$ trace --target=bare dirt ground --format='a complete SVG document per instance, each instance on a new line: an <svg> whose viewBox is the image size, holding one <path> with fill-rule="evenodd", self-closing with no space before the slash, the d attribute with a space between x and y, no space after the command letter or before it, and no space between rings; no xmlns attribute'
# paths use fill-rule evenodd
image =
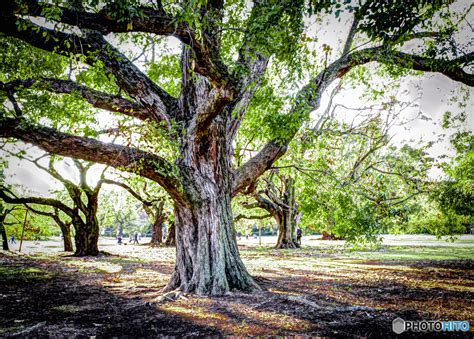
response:
<svg viewBox="0 0 474 339"><path fill-rule="evenodd" d="M0 252L0 337L16 336L97 337L216 336L270 336L372 337L377 338L393 337L391 321L398 316L406 319L467 320L473 323L474 305L474 238L469 236L452 243L421 237L388 237L383 248L372 252L348 252L340 242L320 241L310 237L305 238L301 250L275 250L268 246L273 240L267 237L260 247L256 239L240 241L241 254L247 267L262 287L262 292L253 294L232 293L223 297L216 298L182 295L176 300L161 293L174 267L174 250L170 248L151 248L145 245L135 246L118 246L113 239L101 239L101 248L112 254L95 258L80 258L68 257L60 249L59 238L37 244L27 242L23 244L24 254L19 254L16 247L13 252Z"/></svg>

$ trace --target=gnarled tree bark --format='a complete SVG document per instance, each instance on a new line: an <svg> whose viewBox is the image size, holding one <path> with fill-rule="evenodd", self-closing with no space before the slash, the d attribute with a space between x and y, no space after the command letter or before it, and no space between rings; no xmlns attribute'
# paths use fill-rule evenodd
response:
<svg viewBox="0 0 474 339"><path fill-rule="evenodd" d="M176 236L175 224L174 221L170 223L170 225L168 229L167 236L165 241L165 245L168 246L176 246L176 240L175 242Z"/></svg>
<svg viewBox="0 0 474 339"><path fill-rule="evenodd" d="M0 216L0 231L2 238L2 249L6 251L8 251L9 250L7 234L6 235L5 221L6 217L10 211L11 210L3 210L3 206L1 209L2 209Z"/></svg>

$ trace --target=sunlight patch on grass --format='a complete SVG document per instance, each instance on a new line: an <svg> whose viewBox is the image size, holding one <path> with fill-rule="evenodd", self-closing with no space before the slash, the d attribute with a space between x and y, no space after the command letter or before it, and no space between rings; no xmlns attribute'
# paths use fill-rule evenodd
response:
<svg viewBox="0 0 474 339"><path fill-rule="evenodd" d="M244 304L236 303L230 306L230 310L238 317L248 319L248 323L253 321L261 323L273 328L278 329L285 331L303 331L308 329L312 327L312 324L308 321L302 320L283 313L278 312L274 312L266 310L257 310Z"/></svg>
<svg viewBox="0 0 474 339"><path fill-rule="evenodd" d="M65 265L71 266L78 269L82 272L89 273L118 273L124 268L120 265L105 261L98 261L72 260L68 260Z"/></svg>
<svg viewBox="0 0 474 339"><path fill-rule="evenodd" d="M433 279L434 280L413 280L409 281L408 286L413 288L436 289L448 291L465 292L474 293L474 284L463 281L441 281Z"/></svg>
<svg viewBox="0 0 474 339"><path fill-rule="evenodd" d="M20 267L22 266L14 267L4 267L0 266L0 276L7 278L14 278L35 279L44 279L49 278L53 275L51 273L36 267Z"/></svg>
<svg viewBox="0 0 474 339"><path fill-rule="evenodd" d="M263 310L256 310L244 304L232 302L217 310L213 309L213 300L192 298L192 302L182 302L166 304L159 307L162 310L182 317L190 320L194 323L199 325L212 327L233 335L252 336L268 334L269 327L279 331L303 331L314 326L309 322L280 313Z"/></svg>
<svg viewBox="0 0 474 339"><path fill-rule="evenodd" d="M457 248L447 247L417 247L411 246L407 247L393 246L384 251L366 252L358 252L348 253L349 256L356 258L361 258L383 260L433 260L474 259L474 249L467 247L455 247Z"/></svg>
<svg viewBox="0 0 474 339"><path fill-rule="evenodd" d="M52 310L53 310L66 313L72 313L79 312L85 309L83 306L73 305L68 304L64 305L61 305L53 307L52 306Z"/></svg>

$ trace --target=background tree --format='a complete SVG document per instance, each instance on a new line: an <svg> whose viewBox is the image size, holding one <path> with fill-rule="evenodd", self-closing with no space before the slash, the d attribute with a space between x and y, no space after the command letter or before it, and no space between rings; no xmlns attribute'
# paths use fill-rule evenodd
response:
<svg viewBox="0 0 474 339"><path fill-rule="evenodd" d="M70 218L75 231L75 256L98 255L99 224L97 219L98 201L98 197L103 181L103 171L102 177L94 187L90 186L87 182L87 174L93 163L85 164L73 158L73 162L78 171L79 177L78 185L64 176L55 168L54 157L50 157L48 167L42 165L40 161L43 157L31 160L40 169L46 172L63 185L71 201L72 208L60 199L37 197L18 197L10 190L3 185L0 190L0 197L6 202L12 204L33 204L49 206L54 208L54 213L46 212L33 209L35 213L50 217L57 222L66 235L69 234L69 230L68 223L63 222L59 214L59 210L65 214Z"/></svg>
<svg viewBox="0 0 474 339"><path fill-rule="evenodd" d="M382 205L399 204L416 195L407 194L413 191L407 188L406 194L401 195L400 178L409 179L413 171L407 166L404 170L398 166L399 172L395 172L385 167L395 166L396 150L390 143L393 125L402 126L407 123L400 115L407 107L414 106L413 102L401 102L397 95L399 90L396 85L393 92L386 100L379 99L379 103L351 110L352 118L347 122L341 121L341 109L349 110L348 106L333 103L333 99L341 88L337 85L331 93L327 107L316 119L312 119L300 131L286 155L274 164L272 172L261 180L259 185L248 187L244 194L253 198L253 204L245 199L242 203L246 209L258 207L264 209L274 217L280 231L276 248L295 248L295 231L303 211L308 215L303 215L304 224L313 225L312 229L323 233L323 238L336 239L350 235L349 240L361 240L364 236L373 237L374 233L383 231L381 222L374 221L382 216L376 216ZM240 154L249 148L249 138L244 137L236 147ZM407 162L412 165L417 165L416 161L423 161L422 156ZM398 194L381 191L393 190L395 186ZM298 212L298 206L301 202L305 205ZM367 93L378 89L366 88ZM389 179L393 174L397 179ZM359 227L354 227L354 223L358 223Z"/></svg>
<svg viewBox="0 0 474 339"><path fill-rule="evenodd" d="M259 289L244 267L237 250L231 207L231 198L253 183L285 153L291 141L311 112L319 107L322 95L331 84L361 66L373 62L384 64L396 73L403 69L441 73L454 80L473 86L473 76L462 69L473 59L473 53L458 45L453 54L451 42L457 27L448 6L442 2L420 1L407 3L391 2L346 3L291 1L254 1L250 9L243 0L231 5L222 1L174 2L143 4L132 1L86 1L78 8L67 3L52 4L31 0L24 0L3 5L1 11L4 69L1 90L11 103L2 113L0 136L35 144L49 152L105 164L141 175L160 184L174 201L177 254L176 269L167 288L207 294L223 294L231 289L248 290ZM165 82L166 74L157 74L163 67L151 66L141 69L104 36L111 34L147 48L151 40L142 37L173 36L183 45L179 63L172 57L173 81ZM345 10L354 14L354 20L342 49L334 52L325 47L322 54L314 56L314 65L303 62L317 52L308 48L309 39L304 29L304 20L326 12L338 16ZM94 116L84 105L85 101L97 108L141 120L140 137L132 144L112 144L99 140L90 123ZM263 110L269 139L265 146L238 168L232 168L233 141L244 119L254 119ZM435 40L412 53L402 52L403 45L416 38ZM47 60L37 73L29 71L38 64L22 64L33 56L31 46L41 49L33 52ZM266 74L287 74L285 82L271 83ZM361 35L365 41L364 46L353 46L355 34ZM173 149L175 157L163 156L162 147ZM432 24L436 12L441 24ZM68 101L57 95L48 94L66 94ZM77 120L88 122L84 127ZM255 100L254 95L265 100Z"/></svg>
<svg viewBox="0 0 474 339"><path fill-rule="evenodd" d="M2 238L2 249L6 251L10 250L9 249L8 243L8 239L5 226L5 220L7 216L13 209L14 208L10 209L4 207L3 204L0 204L0 231Z"/></svg>
<svg viewBox="0 0 474 339"><path fill-rule="evenodd" d="M253 203L242 202L243 208L250 209L257 207L265 210L270 214L262 216L254 216L252 217L242 214L236 218L259 219L271 216L276 222L278 229L278 236L276 248L296 248L300 246L296 241L296 231L302 213L298 211L298 206L295 195L295 179L290 176L286 176L275 171L267 177L263 179L264 184L262 189L258 189L254 187L249 188L246 193L252 197L256 201Z"/></svg>
<svg viewBox="0 0 474 339"><path fill-rule="evenodd" d="M63 248L65 252L72 252L74 251L72 239L71 234L71 220L63 220L66 218L62 215L63 213L57 207L53 207L53 211L43 211L39 209L31 207L30 205L25 205L31 212L39 215L46 216L52 219L60 229L63 242ZM42 230L45 227L41 227Z"/></svg>
<svg viewBox="0 0 474 339"><path fill-rule="evenodd" d="M142 204L142 208L146 213L152 226L152 235L151 244L156 245L162 244L164 242L163 235L163 226L166 221L170 227L171 223L170 216L172 212L172 208L165 192L157 185L143 178L134 176L134 177L125 178L121 177L120 181L108 179L102 180L106 184L114 185L124 189L132 196ZM169 227L168 230L168 237L170 240L169 234L175 231Z"/></svg>

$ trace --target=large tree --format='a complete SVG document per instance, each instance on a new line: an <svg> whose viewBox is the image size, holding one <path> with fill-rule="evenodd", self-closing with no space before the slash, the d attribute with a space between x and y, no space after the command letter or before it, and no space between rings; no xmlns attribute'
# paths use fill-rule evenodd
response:
<svg viewBox="0 0 474 339"><path fill-rule="evenodd" d="M437 32L423 30L437 10L449 13L441 1L397 2L365 2L343 6L331 1L254 1L250 6L244 1L228 2L217 0L186 2L94 1L48 3L34 0L23 0L4 3L0 13L2 39L12 39L60 56L103 72L113 85L98 87L89 78L75 78L66 72L56 77L22 78L11 72L4 72L0 89L12 104L3 110L0 122L0 136L34 144L49 152L105 164L141 175L160 184L174 201L177 252L176 267L167 288L218 296L232 289L249 290L259 289L241 261L236 244L231 207L231 198L251 184L285 153L290 142L310 112L318 108L324 91L333 83L358 66L374 62L426 72L439 72L451 79L472 86L474 77L462 70L474 57L473 52L446 49L446 42L452 41L452 30ZM67 131L54 121L63 118L49 115L53 123L44 124L44 119L30 119L25 109L38 92L42 91L82 98L96 108L125 115L142 121L141 139L157 145L140 148L127 144L112 144L88 137L73 126ZM261 89L271 94L271 84L266 77L269 69L285 64L286 82L295 80L292 93L273 115L273 123L283 132L272 135L265 146L238 168L232 167L233 141L253 102L254 95ZM114 45L124 34L129 33L137 45L160 35L177 38L182 46L179 67L180 87L173 89L152 72L145 73ZM344 9L354 13L354 19L343 47L332 54L325 48L319 68L301 63L313 54L302 55L309 37L303 28L306 17L331 11L338 17ZM426 50L417 54L402 52L399 46L415 38L437 39ZM162 140L172 141L176 146L175 160L160 155ZM352 44L357 34L368 43L358 47ZM17 47L7 61L20 62ZM256 112L272 107L272 102L267 100ZM156 136L160 129L167 132ZM164 72L169 68L154 68Z"/></svg>

